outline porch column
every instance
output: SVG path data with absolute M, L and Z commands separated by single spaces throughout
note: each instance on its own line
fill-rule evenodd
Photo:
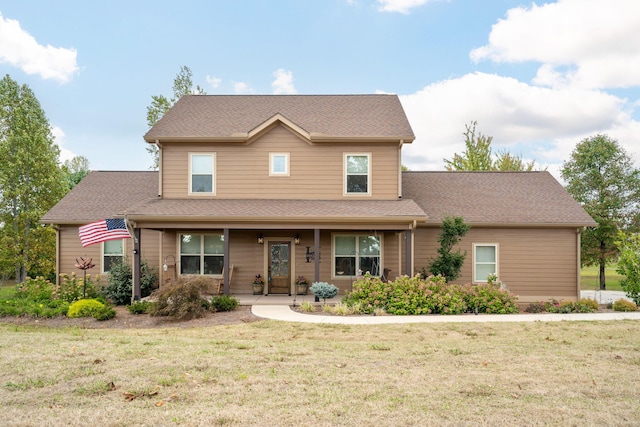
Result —
M 406 231 L 406 235 L 405 262 L 405 269 L 407 276 L 411 277 L 413 276 L 412 265 L 413 256 L 412 251 L 412 242 L 413 230 L 410 229 Z
M 229 247 L 229 229 L 225 228 L 223 231 L 223 251 L 224 255 L 223 268 L 223 291 L 225 295 L 229 295 L 230 287 L 230 270 Z
M 140 228 L 134 228 L 134 246 L 133 253 L 134 257 L 133 264 L 133 275 L 132 298 L 132 302 L 140 300 L 141 296 L 141 284 L 140 286 L 141 278 L 141 264 L 140 237 L 141 235 Z
M 320 280 L 320 229 L 316 228 L 314 231 L 314 262 L 315 266 L 314 277 L 314 282 L 319 282 Z

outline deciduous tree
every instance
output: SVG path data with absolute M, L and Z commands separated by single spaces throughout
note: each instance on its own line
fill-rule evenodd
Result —
M 437 251 L 439 256 L 432 260 L 429 266 L 429 272 L 434 275 L 440 275 L 446 278 L 447 282 L 457 279 L 466 257 L 466 252 L 462 253 L 460 249 L 453 251 L 453 248 L 469 230 L 470 226 L 464 222 L 463 217 L 447 217 L 443 219 L 441 232 L 438 239 L 440 246 Z
M 199 86 L 193 87 L 193 83 L 192 78 L 193 74 L 189 67 L 183 65 L 174 80 L 173 87 L 173 94 L 170 99 L 162 95 L 153 95 L 151 103 L 147 108 L 147 123 L 149 127 L 154 126 L 175 103 L 183 96 L 189 94 L 197 94 L 202 95 L 207 93 Z M 158 147 L 149 143 L 146 148 L 153 158 L 153 163 L 151 169 L 157 170 L 159 166 L 159 156 Z
M 59 150 L 54 141 L 48 119 L 31 89 L 26 85 L 20 85 L 7 74 L 0 82 L 0 217 L 3 247 L 2 254 L 4 263 L 13 266 L 17 283 L 24 280 L 33 266 L 38 265 L 37 270 L 41 272 L 42 264 L 36 261 L 50 252 L 52 230 L 44 231 L 39 223 L 40 217 L 64 196 L 67 189 L 62 170 L 58 164 Z
M 493 140 L 493 136 L 488 136 L 476 131 L 477 122 L 473 121 L 469 125 L 465 125 L 466 129 L 463 135 L 465 136 L 465 151 L 461 154 L 455 153 L 451 160 L 444 159 L 446 169 L 450 171 L 530 171 L 534 169 L 535 165 L 535 161 L 525 162 L 521 156 L 517 156 L 510 153 L 506 150 L 500 150 L 494 160 L 491 145 Z
M 567 184 L 566 189 L 584 208 L 598 224 L 597 227 L 586 230 L 582 236 L 581 258 L 583 265 L 599 265 L 599 289 L 606 289 L 605 267 L 607 262 L 618 257 L 619 250 L 615 242 L 618 231 L 634 231 L 638 225 L 634 223 L 637 217 L 640 200 L 640 171 L 634 167 L 632 159 L 618 143 L 606 135 L 599 134 L 582 140 L 571 153 L 571 159 L 564 163 L 561 174 Z

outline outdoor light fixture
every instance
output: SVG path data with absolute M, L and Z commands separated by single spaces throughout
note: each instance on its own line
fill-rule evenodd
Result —
M 263 244 L 264 242 L 264 238 L 262 234 L 259 234 L 257 237 L 257 243 L 259 244 Z
M 295 245 L 299 245 L 300 243 L 300 237 L 297 233 L 294 237 L 294 243 Z
M 310 260 L 314 260 L 315 253 L 311 251 L 310 250 L 310 246 L 306 246 L 306 251 L 305 256 L 307 264 L 308 263 L 312 261 Z

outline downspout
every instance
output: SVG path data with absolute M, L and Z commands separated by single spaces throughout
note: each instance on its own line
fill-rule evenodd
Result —
M 158 197 L 162 197 L 162 167 L 161 167 L 163 159 L 162 156 L 162 146 L 159 141 L 156 138 L 155 143 L 156 147 L 157 145 L 158 151 L 158 170 L 159 174 L 158 189 Z
M 576 265 L 576 270 L 577 278 L 576 282 L 577 286 L 576 293 L 577 300 L 581 299 L 580 298 L 581 284 L 581 235 L 586 229 L 585 225 L 581 228 L 577 228 L 576 233 L 576 254 L 577 258 Z

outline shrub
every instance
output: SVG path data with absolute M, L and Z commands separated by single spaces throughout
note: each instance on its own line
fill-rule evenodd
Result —
M 218 312 L 231 311 L 237 309 L 239 302 L 234 296 L 224 295 L 217 296 L 213 296 L 210 303 L 210 309 L 213 311 L 220 311 Z
M 324 282 L 314 282 L 310 288 L 311 292 L 317 297 L 322 298 L 326 304 L 326 300 L 335 297 L 338 293 L 338 289 L 335 285 Z
M 615 301 L 612 306 L 614 311 L 624 312 L 628 312 L 637 311 L 638 307 L 637 306 L 634 302 L 623 299 L 618 299 L 620 300 Z
M 60 284 L 56 286 L 53 294 L 53 298 L 60 299 L 69 303 L 72 303 L 83 298 L 96 298 L 99 294 L 97 287 L 100 279 L 100 275 L 96 275 L 94 280 L 90 274 L 86 275 L 86 280 L 78 277 L 74 271 L 70 275 L 66 274 L 60 274 Z
M 153 296 L 156 301 L 149 313 L 152 316 L 166 316 L 178 320 L 202 317 L 206 311 L 206 306 L 207 302 L 201 295 L 211 286 L 211 282 L 208 278 L 202 277 L 181 277 L 176 281 L 153 292 Z M 203 300 L 205 304 L 203 307 Z
M 555 300 L 550 301 L 545 303 L 545 310 L 550 313 L 589 313 L 594 312 L 598 310 L 598 304 L 595 300 L 584 298 L 574 302 L 572 301 L 563 301 L 559 302 Z
M 506 290 L 501 289 L 499 285 L 487 283 L 488 284 L 470 285 L 463 287 L 463 297 L 467 306 L 469 311 L 478 313 L 499 314 L 511 314 L 520 312 L 517 305 L 517 297 Z
M 127 306 L 127 309 L 130 313 L 135 314 L 148 314 L 152 307 L 154 303 L 153 303 L 149 301 L 137 301 Z
M 12 299 L 8 300 L 0 300 L 0 316 L 27 316 L 37 318 L 52 318 L 58 316 L 63 316 L 67 314 L 69 303 L 61 300 L 51 300 L 39 302 L 29 299 Z
M 109 299 L 114 305 L 125 305 L 131 302 L 132 296 L 132 269 L 126 259 L 112 263 L 108 278 L 108 284 L 104 287 L 102 291 L 105 297 Z M 156 286 L 158 282 L 157 273 L 149 267 L 147 262 L 144 259 L 141 263 L 140 280 L 140 289 L 142 298 L 149 296 Z
M 75 302 L 70 305 L 68 311 L 67 316 L 71 318 L 92 317 L 97 313 L 105 308 L 104 304 L 94 299 L 83 299 Z
M 545 311 L 545 303 L 543 302 L 531 302 L 524 310 L 528 313 L 540 313 Z
M 34 279 L 28 277 L 26 281 L 20 284 L 16 285 L 15 292 L 16 298 L 25 299 L 41 302 L 51 300 L 55 287 L 50 281 L 41 276 L 39 276 Z

